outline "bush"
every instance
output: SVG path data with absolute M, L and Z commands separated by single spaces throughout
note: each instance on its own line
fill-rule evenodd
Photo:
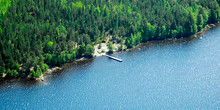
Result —
M 7 71 L 7 75 L 9 75 L 11 77 L 16 77 L 20 74 L 15 70 L 12 70 L 8 69 Z
M 102 50 L 101 53 L 105 53 L 105 50 Z
M 123 50 L 123 46 L 122 43 L 119 47 L 118 45 L 118 51 L 122 51 Z
M 92 57 L 94 53 L 94 47 L 93 46 L 89 44 L 89 45 L 86 46 L 86 51 L 85 56 L 88 57 Z
M 49 66 L 48 65 L 43 63 L 44 62 L 40 62 L 40 65 L 39 65 L 41 69 L 43 72 L 49 69 Z
M 38 77 L 42 75 L 42 73 L 41 69 L 38 69 L 34 75 L 32 76 L 37 77 Z
M 53 46 L 54 43 L 50 41 L 47 43 L 47 51 L 48 51 L 52 50 Z
M 124 45 L 124 49 L 122 50 L 126 51 L 127 47 L 128 46 Z
M 109 47 L 109 52 L 107 53 L 112 54 L 114 50 L 114 46 L 113 46 L 112 42 L 109 42 L 108 49 Z

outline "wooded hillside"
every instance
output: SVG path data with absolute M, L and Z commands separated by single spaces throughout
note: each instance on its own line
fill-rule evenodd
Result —
M 179 37 L 187 37 L 203 29 L 207 23 L 214 23 L 220 19 L 220 10 L 219 6 L 220 0 L 1 0 L 0 5 L 0 74 L 5 73 L 9 76 L 14 77 L 25 75 L 39 76 L 50 66 L 59 66 L 64 63 L 73 61 L 78 57 L 84 56 L 91 57 L 93 53 L 93 48 L 94 44 L 100 43 L 112 34 L 114 40 L 131 48 L 141 42 L 145 42 L 151 40 Z M 30 71 L 30 67 L 34 67 L 32 71 Z

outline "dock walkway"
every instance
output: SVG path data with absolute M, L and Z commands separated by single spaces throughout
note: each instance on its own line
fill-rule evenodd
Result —
M 123 60 L 109 55 L 103 55 L 109 58 L 117 61 L 122 62 Z

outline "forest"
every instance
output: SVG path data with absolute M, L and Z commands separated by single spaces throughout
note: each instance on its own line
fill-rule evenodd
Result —
M 140 43 L 152 40 L 160 40 L 168 38 L 175 38 L 188 37 L 204 29 L 207 24 L 214 23 L 220 20 L 220 7 L 219 9 L 220 0 L 1 0 L 0 3 L 0 77 L 3 73 L 10 77 L 25 77 L 29 75 L 34 77 L 38 77 L 50 67 L 59 66 L 65 63 L 73 61 L 81 57 L 92 57 L 94 52 L 94 45 L 105 41 L 107 37 L 112 36 L 112 40 L 122 45 L 126 45 L 127 48 L 131 48 Z

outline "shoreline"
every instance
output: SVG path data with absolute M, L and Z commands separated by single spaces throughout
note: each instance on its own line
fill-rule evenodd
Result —
M 44 81 L 44 77 L 48 75 L 48 74 L 50 75 L 54 73 L 55 72 L 57 72 L 63 70 L 65 66 L 66 65 L 76 62 L 84 61 L 94 58 L 98 57 L 102 57 L 104 55 L 108 55 L 108 50 L 107 43 L 101 43 L 102 47 L 104 47 L 104 48 L 98 49 L 98 45 L 100 44 L 97 44 L 94 46 L 95 50 L 94 54 L 92 58 L 88 58 L 84 57 L 79 58 L 72 62 L 64 63 L 62 66 L 58 67 L 59 66 L 49 68 L 48 70 L 43 73 L 42 74 L 40 77 L 36 78 L 37 77 L 32 77 L 28 75 L 27 77 L 23 77 L 23 78 L 22 77 L 12 78 L 4 77 L 7 75 L 3 73 L 3 76 L 1 77 L 0 78 L 2 80 L 6 79 L 31 79 L 39 81 Z M 114 48 L 113 54 L 110 55 L 113 55 L 118 54 L 130 51 L 131 50 L 138 48 L 140 45 L 145 44 L 152 41 L 170 40 L 177 39 L 181 39 L 179 38 L 164 38 L 166 39 L 153 40 L 145 42 L 142 42 L 132 48 L 126 49 L 118 50 L 118 46 L 120 46 L 120 44 L 116 43 L 113 44 Z M 202 36 L 205 32 L 211 29 L 216 27 L 216 26 L 220 25 L 220 21 L 217 22 L 213 24 L 207 24 L 204 29 L 196 33 L 195 34 L 188 37 L 180 37 L 183 38 L 189 38 L 193 37 L 198 38 Z M 104 49 L 104 52 L 100 52 L 103 50 Z
M 191 36 L 187 37 L 188 38 L 193 37 L 197 38 L 202 36 L 204 33 L 210 29 L 211 29 L 219 25 L 220 25 L 220 21 L 216 22 L 218 23 L 211 24 L 207 24 L 204 29 L 198 32 Z M 50 74 L 54 73 L 52 72 L 57 72 L 57 70 L 62 70 L 64 65 L 79 61 L 83 61 L 91 59 L 91 58 L 87 58 L 83 57 L 81 58 L 75 60 L 75 61 L 68 63 L 63 64 L 61 67 L 56 67 L 52 68 L 52 70 Z M 123 49 L 120 51 L 118 51 L 115 47 L 114 52 L 114 53 L 110 55 L 115 55 L 121 53 L 127 52 L 134 49 L 138 48 L 139 46 L 148 42 L 151 42 L 149 41 L 146 42 L 141 42 L 141 43 L 137 45 L 132 48 L 124 50 Z M 107 55 L 109 53 L 107 52 L 103 52 L 105 53 L 98 54 L 94 54 L 92 58 L 102 57 L 103 55 Z M 164 40 L 166 40 L 167 39 L 167 40 L 179 39 L 181 38 L 167 38 L 165 39 L 161 39 Z M 154 41 L 162 41 L 160 40 L 151 40 Z M 103 42 L 102 46 L 104 44 Z M 180 37 L 183 38 L 185 37 Z M 106 42 L 105 44 L 107 45 Z M 95 47 L 97 44 L 94 46 Z M 107 48 L 106 51 L 108 50 Z M 96 49 L 95 51 L 97 51 Z
M 196 38 L 200 37 L 207 31 L 211 29 L 216 27 L 216 26 L 220 25 L 220 21 L 217 22 L 213 24 L 208 24 L 204 27 L 206 28 L 204 28 L 200 31 L 188 37 L 173 38 L 168 38 L 155 40 L 151 40 L 146 42 L 142 42 L 132 48 L 127 49 L 125 50 L 123 49 L 119 51 L 120 50 L 114 49 L 114 53 L 109 55 L 114 55 L 119 53 L 123 53 L 134 49 L 138 48 L 140 45 L 145 44 L 152 41 L 156 41 L 169 40 L 184 38 L 190 38 L 194 37 Z M 94 58 L 103 56 L 104 55 L 108 55 L 108 52 L 104 52 L 106 53 L 96 54 L 94 54 L 93 58 L 94 56 Z M 118 48 L 116 47 L 114 46 L 114 48 Z M 109 49 L 105 50 L 108 51 L 108 50 Z M 97 43 L 96 45 L 98 45 Z M 95 51 L 97 51 L 96 49 Z

